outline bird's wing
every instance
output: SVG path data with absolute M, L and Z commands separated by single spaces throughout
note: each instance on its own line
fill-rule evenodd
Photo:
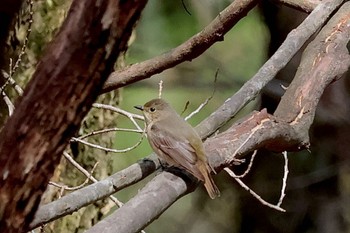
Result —
M 154 147 L 162 153 L 161 157 L 165 157 L 164 159 L 171 165 L 179 165 L 184 168 L 195 176 L 199 179 L 203 179 L 202 175 L 196 166 L 197 158 L 195 150 L 187 139 L 183 137 L 178 137 L 174 136 L 171 132 L 164 131 L 164 129 L 160 130 L 156 125 L 153 125 L 149 131 L 149 139 L 151 143 Z

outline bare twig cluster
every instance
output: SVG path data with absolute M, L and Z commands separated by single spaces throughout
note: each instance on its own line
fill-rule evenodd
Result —
M 252 166 L 257 151 L 255 150 L 253 154 L 250 162 L 247 169 L 246 170 L 242 175 L 237 175 L 230 169 L 227 167 L 223 169 L 230 175 L 230 176 L 236 180 L 239 185 L 247 191 L 253 196 L 260 202 L 264 205 L 265 205 L 271 208 L 282 212 L 286 212 L 286 210 L 280 207 L 285 196 L 285 191 L 287 183 L 288 171 L 288 163 L 287 152 L 283 152 L 284 160 L 285 160 L 284 173 L 282 186 L 281 190 L 281 194 L 277 204 L 272 204 L 266 201 L 260 196 L 246 185 L 241 179 L 242 178 L 248 174 Z

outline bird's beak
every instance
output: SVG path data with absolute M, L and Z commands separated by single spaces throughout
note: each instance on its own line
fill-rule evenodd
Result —
M 143 111 L 144 107 L 143 109 L 143 106 L 138 105 L 133 107 L 139 110 Z

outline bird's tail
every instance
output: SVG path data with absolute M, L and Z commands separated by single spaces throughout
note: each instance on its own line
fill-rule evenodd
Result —
M 199 166 L 199 168 L 204 178 L 204 185 L 211 199 L 213 199 L 220 196 L 220 192 L 216 185 L 215 184 L 210 174 L 210 169 L 208 165 L 206 163 L 205 166 Z

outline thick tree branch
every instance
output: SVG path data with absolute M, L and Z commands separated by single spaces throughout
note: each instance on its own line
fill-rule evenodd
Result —
M 308 46 L 304 52 L 302 57 L 301 64 L 298 68 L 295 78 L 288 88 L 275 112 L 275 116 L 288 122 L 295 121 L 298 116 L 306 114 L 310 116 L 310 120 L 306 126 L 308 129 L 313 120 L 317 103 L 325 88 L 330 83 L 334 81 L 334 78 L 339 78 L 349 67 L 349 53 L 347 47 L 347 43 L 350 39 L 349 28 L 350 14 L 349 3 L 345 3 L 337 13 L 328 23 Z M 290 100 L 298 100 L 293 102 Z
M 300 85 L 295 89 L 291 88 L 288 101 L 281 101 L 281 106 L 289 103 L 290 108 L 296 105 L 302 111 L 290 121 L 285 120 L 290 119 L 288 111 L 276 111 L 276 116 L 269 115 L 265 111 L 254 113 L 241 122 L 234 125 L 227 131 L 207 140 L 205 147 L 211 162 L 214 167 L 219 168 L 227 165 L 234 158 L 238 158 L 242 156 L 253 149 L 257 149 L 262 147 L 276 150 L 293 149 L 301 149 L 309 144 L 307 135 L 309 129 L 304 126 L 310 126 L 309 122 L 313 120 L 313 114 L 321 94 L 326 86 L 332 81 L 336 80 L 337 76 L 341 75 L 350 67 L 350 57 L 346 46 L 349 41 L 350 35 L 350 3 L 346 3 L 309 46 L 304 53 L 304 57 L 308 57 L 312 62 L 307 62 L 301 65 L 302 71 L 298 72 L 294 82 Z M 136 232 L 148 224 L 160 214 L 159 209 L 163 211 L 176 200 L 173 190 L 169 190 L 169 193 L 162 192 L 163 196 L 153 190 L 159 190 L 165 185 L 164 181 L 155 183 L 156 178 L 151 181 L 152 185 L 144 187 L 136 196 L 104 220 L 97 224 L 88 231 L 90 233 L 103 231 L 104 233 L 115 232 L 115 229 L 121 229 L 117 232 Z M 182 187 L 175 190 L 179 198 L 189 190 L 188 187 L 194 186 L 193 182 L 188 183 L 187 188 L 182 185 L 183 181 L 171 178 L 167 178 L 163 175 L 164 179 L 175 187 Z M 301 94 L 304 90 L 311 90 L 315 96 L 310 95 L 308 98 Z M 310 80 L 303 83 L 300 82 L 306 74 Z M 143 203 L 153 202 L 157 199 L 156 205 L 149 206 Z M 335 66 L 330 72 L 324 68 Z M 336 55 L 341 50 L 341 55 Z M 307 108 L 308 112 L 302 110 Z M 145 195 L 146 193 L 155 195 Z
M 151 180 L 143 189 L 138 192 L 138 194 L 123 206 L 123 211 L 119 211 L 114 213 L 115 214 L 113 218 L 108 218 L 108 217 L 101 221 L 94 227 L 86 232 L 123 232 L 132 233 L 139 232 L 156 218 L 164 212 L 169 206 L 186 193 L 188 189 L 186 184 L 183 179 L 169 172 L 162 172 Z M 115 220 L 123 224 L 115 224 Z M 133 215 L 133 219 L 129 217 Z
M 154 154 L 124 169 L 105 179 L 64 196 L 57 200 L 40 207 L 35 215 L 33 222 L 30 224 L 30 228 L 32 229 L 66 215 L 70 214 L 79 209 L 92 203 L 107 197 L 112 194 L 141 180 L 151 174 L 160 167 L 159 160 Z
M 312 11 L 318 4 L 322 3 L 322 0 L 276 0 L 286 5 L 296 9 L 299 10 L 301 10 L 308 13 Z
M 74 0 L 66 20 L 57 36 L 47 49 L 25 91 L 22 99 L 16 106 L 15 112 L 9 119 L 0 133 L 0 228 L 0 232 L 25 232 L 34 215 L 42 195 L 68 141 L 75 133 L 79 127 L 81 121 L 98 95 L 104 82 L 109 74 L 120 51 L 124 51 L 134 25 L 138 19 L 147 0 L 122 1 L 102 0 L 97 2 Z
M 317 6 L 315 10 L 295 29 L 290 32 L 285 40 L 275 53 L 259 70 L 255 75 L 240 88 L 240 90 L 231 97 L 218 109 L 197 127 L 197 131 L 204 137 L 209 136 L 208 132 L 214 132 L 236 115 L 238 111 L 242 109 L 247 104 L 254 99 L 255 99 L 265 85 L 272 80 L 281 69 L 285 67 L 290 60 L 310 37 L 323 25 L 335 9 L 339 7 L 343 0 L 328 0 Z
M 168 52 L 154 58 L 138 63 L 132 65 L 121 70 L 116 71 L 111 74 L 105 84 L 102 92 L 107 92 L 120 87 L 151 77 L 152 75 L 160 73 L 167 69 L 175 66 L 185 61 L 190 61 L 199 56 L 215 43 L 224 40 L 224 35 L 242 18 L 259 2 L 256 0 L 235 0 L 214 19 L 208 26 L 198 33 L 176 48 Z
M 216 111 L 208 118 L 201 123 L 197 128 L 203 139 L 215 132 L 219 126 L 226 122 L 248 102 L 256 97 L 259 92 L 270 79 L 284 66 L 279 63 L 286 64 L 293 55 L 297 52 L 303 41 L 307 39 L 302 33 L 307 33 L 310 37 L 316 29 L 324 22 L 335 8 L 339 5 L 341 1 L 334 2 L 330 9 L 328 3 L 321 5 L 311 17 L 317 22 L 317 25 L 310 19 L 304 22 L 293 32 L 293 36 L 288 36 L 285 42 L 276 53 L 259 71 L 254 77 L 250 85 L 244 85 L 241 90 L 229 99 Z M 260 139 L 253 135 L 251 140 L 237 151 L 237 158 L 258 147 L 268 147 L 275 150 L 295 149 L 300 146 L 307 146 L 308 141 L 303 141 L 304 138 L 297 138 L 299 136 L 289 124 L 283 123 L 278 125 L 273 123 L 275 117 L 268 115 L 265 111 L 260 113 L 256 113 L 244 124 L 238 123 L 232 127 L 233 131 L 228 135 L 241 135 L 241 140 L 235 139 L 227 144 L 232 145 L 232 150 L 227 150 L 227 145 L 221 145 L 223 149 L 219 155 L 215 156 L 214 152 L 209 153 L 211 163 L 216 167 L 223 167 L 225 160 L 231 158 L 237 149 L 252 132 L 251 130 L 258 126 L 259 122 L 265 120 L 263 127 L 269 124 L 270 134 Z M 34 227 L 57 218 L 57 214 L 61 216 L 69 214 L 75 210 L 87 205 L 93 201 L 96 201 L 119 190 L 123 186 L 117 186 L 118 181 L 110 177 L 108 182 L 102 181 L 105 186 L 100 190 L 110 190 L 101 194 L 80 196 L 80 201 L 75 203 L 74 193 L 68 194 L 65 198 L 43 206 L 39 210 L 31 226 Z M 127 169 L 112 176 L 117 178 L 121 174 L 125 175 L 123 187 L 133 184 L 137 180 L 142 179 L 159 167 L 153 165 L 158 163 L 157 159 L 153 156 L 147 161 L 132 165 L 136 169 L 134 171 Z M 285 139 L 286 143 L 279 142 L 280 148 L 269 145 L 267 138 L 276 140 L 282 137 L 281 132 L 289 132 L 283 137 L 291 139 Z M 90 193 L 89 189 L 96 190 L 97 185 L 103 184 L 94 184 L 84 188 L 85 193 Z M 209 138 L 204 145 L 211 145 L 217 143 L 221 140 L 227 142 L 227 140 L 221 139 L 212 143 L 213 138 Z M 216 150 L 220 146 L 205 146 L 208 151 Z M 253 91 L 249 91 L 248 96 L 240 94 L 254 87 Z M 143 173 L 139 167 L 147 168 L 147 172 Z M 288 56 L 284 56 L 285 51 L 289 51 Z M 261 82 L 259 78 L 267 79 Z M 68 203 L 69 207 L 64 204 Z M 124 171 L 128 170 L 128 174 Z M 245 128 L 245 131 L 240 128 Z M 62 207 L 65 206 L 66 210 Z

